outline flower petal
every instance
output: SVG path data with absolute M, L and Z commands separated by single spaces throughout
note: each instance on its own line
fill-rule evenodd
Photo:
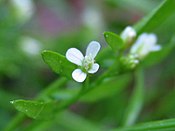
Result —
M 82 62 L 84 58 L 83 54 L 77 49 L 75 48 L 71 48 L 67 50 L 66 54 L 66 58 L 71 62 L 77 65 L 81 66 L 82 64 Z
M 101 46 L 100 45 L 97 41 L 94 41 L 90 42 L 90 43 L 87 48 L 86 51 L 86 56 L 91 56 L 92 58 L 96 58 L 95 57 L 99 51 Z
M 80 69 L 76 69 L 72 72 L 72 76 L 75 81 L 79 82 L 83 82 L 86 78 L 87 74 L 81 71 L 83 70 Z
M 152 47 L 151 51 L 157 51 L 161 50 L 161 46 L 159 45 L 154 45 L 156 46 Z
M 147 44 L 155 45 L 157 41 L 157 36 L 154 34 L 149 34 L 147 38 Z
M 139 52 L 137 51 L 141 49 L 139 48 L 142 48 L 142 45 L 143 47 L 146 42 L 147 37 L 148 39 L 148 34 L 144 33 L 142 34 L 141 34 L 131 48 L 130 52 L 133 53 L 133 54 Z
M 92 73 L 92 74 L 97 72 L 99 68 L 99 64 L 95 63 L 95 65 L 94 63 L 92 67 L 89 71 L 88 69 L 88 73 Z

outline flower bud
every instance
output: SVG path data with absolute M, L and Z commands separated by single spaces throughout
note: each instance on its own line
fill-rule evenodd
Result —
M 33 56 L 38 55 L 40 53 L 41 49 L 41 43 L 37 40 L 33 38 L 25 36 L 21 37 L 21 38 L 19 42 L 20 45 L 23 52 L 30 56 L 32 55 Z
M 136 31 L 134 30 L 135 29 L 130 26 L 127 26 L 121 34 L 122 35 L 120 35 L 123 40 L 126 44 L 131 44 L 136 36 Z
M 121 57 L 121 60 L 120 60 L 123 66 L 127 69 L 134 69 L 139 63 L 139 61 L 137 55 L 131 54 L 127 55 L 129 56 Z

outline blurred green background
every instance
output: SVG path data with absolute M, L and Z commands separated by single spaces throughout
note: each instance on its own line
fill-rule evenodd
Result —
M 127 25 L 133 25 L 148 14 L 162 2 L 162 0 L 108 0 L 50 0 L 37 0 L 29 2 L 27 7 L 24 3 L 19 6 L 13 2 L 16 0 L 0 0 L 0 130 L 4 129 L 7 125 L 15 116 L 17 112 L 14 107 L 10 104 L 10 100 L 19 99 L 33 99 L 52 82 L 61 76 L 54 73 L 50 70 L 48 66 L 44 63 L 40 54 L 42 50 L 47 49 L 60 53 L 64 55 L 67 49 L 71 47 L 75 47 L 80 49 L 85 50 L 86 46 L 91 40 L 95 40 L 99 41 L 104 49 L 107 45 L 103 37 L 103 31 L 112 31 L 119 34 Z M 81 126 L 86 123 L 86 126 L 98 125 L 107 130 L 121 125 L 123 119 L 124 111 L 129 102 L 133 87 L 133 75 L 132 73 L 128 76 L 121 76 L 121 81 L 118 83 L 124 87 L 115 93 L 114 91 L 110 96 L 91 102 L 78 102 L 71 106 L 67 115 L 64 119 L 58 119 L 52 122 L 45 130 L 72 130 L 81 129 Z M 175 52 L 174 48 L 167 57 L 159 63 L 145 68 L 145 96 L 143 108 L 137 122 L 141 122 L 164 119 L 175 117 L 175 60 L 174 62 Z M 150 31 L 157 34 L 158 38 L 158 44 L 160 44 L 164 47 L 171 38 L 175 30 L 174 20 L 175 22 L 175 13 L 167 19 L 159 26 Z M 76 82 L 70 82 L 65 86 L 68 88 L 79 86 Z M 23 124 L 31 123 L 32 119 L 30 119 Z M 76 120 L 80 125 L 76 125 Z M 67 116 L 69 120 L 66 119 Z

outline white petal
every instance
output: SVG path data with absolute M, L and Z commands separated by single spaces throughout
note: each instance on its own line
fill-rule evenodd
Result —
M 147 39 L 147 43 L 152 45 L 156 44 L 157 40 L 157 36 L 154 34 L 149 34 Z
M 83 82 L 86 78 L 87 74 L 81 71 L 83 70 L 80 69 L 76 69 L 72 72 L 72 76 L 75 81 L 79 82 Z
M 92 58 L 96 58 L 95 57 L 99 51 L 101 46 L 100 45 L 98 42 L 94 41 L 90 42 L 90 43 L 87 48 L 86 51 L 86 56 L 91 56 Z
M 83 54 L 77 49 L 75 48 L 71 48 L 67 50 L 66 54 L 66 58 L 71 62 L 77 65 L 81 66 L 82 64 L 82 62 L 84 58 Z
M 151 51 L 157 51 L 161 50 L 161 46 L 159 45 L 154 45 L 156 46 L 152 47 Z
M 94 63 L 92 67 L 89 71 L 88 69 L 88 73 L 93 73 L 97 72 L 99 68 L 99 64 L 95 63 L 95 65 Z
M 159 45 L 158 48 L 156 44 L 157 40 L 157 36 L 154 34 L 146 34 L 143 40 L 143 44 L 140 50 L 140 52 L 143 52 L 143 54 L 147 54 L 151 51 L 156 51 L 160 49 Z
M 142 34 L 141 34 L 131 48 L 131 53 L 133 53 L 133 54 L 138 52 L 138 50 L 142 50 L 142 48 L 144 45 L 145 43 L 146 45 L 146 41 L 148 38 L 148 34 L 144 33 Z

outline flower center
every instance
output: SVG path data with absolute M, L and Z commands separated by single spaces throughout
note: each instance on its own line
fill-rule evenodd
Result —
M 85 56 L 84 61 L 83 59 L 82 66 L 84 72 L 85 70 L 85 72 L 92 68 L 93 63 L 94 65 L 94 59 L 90 56 L 92 55 L 88 56 Z

